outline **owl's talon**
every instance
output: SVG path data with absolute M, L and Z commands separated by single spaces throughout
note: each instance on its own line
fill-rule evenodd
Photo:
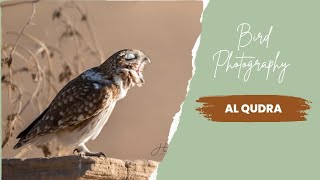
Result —
M 76 147 L 76 149 L 74 149 L 73 154 L 75 154 L 75 152 L 78 153 L 79 156 L 79 151 Z
M 83 155 L 88 156 L 97 157 L 101 157 L 102 156 L 106 158 L 105 154 L 101 152 L 85 152 L 85 154 Z
M 105 154 L 102 152 L 98 153 L 100 154 L 98 157 L 104 156 L 102 157 L 106 158 Z
M 75 150 L 74 148 L 73 154 L 75 154 L 75 152 L 81 157 L 88 156 L 95 157 L 99 157 L 104 156 L 102 157 L 106 158 L 106 155 L 102 152 L 95 152 L 85 151 L 81 151 L 81 148 L 80 151 L 77 147 Z
M 81 151 L 78 149 L 74 149 L 73 154 L 75 154 L 75 152 L 76 152 L 78 156 L 82 157 L 86 156 L 86 153 L 82 151 Z

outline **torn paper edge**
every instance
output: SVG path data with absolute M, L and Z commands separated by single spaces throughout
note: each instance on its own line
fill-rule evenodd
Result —
M 178 112 L 177 112 L 173 118 L 173 121 L 171 125 L 168 137 L 168 140 L 167 142 L 169 145 L 178 127 L 180 121 L 180 117 L 182 112 L 182 108 L 184 103 L 184 101 L 183 101 Z M 187 97 L 189 92 L 190 88 L 191 81 L 195 73 L 196 68 L 195 63 L 196 56 L 200 43 L 201 35 L 201 31 L 200 34 L 198 37 L 192 50 L 192 77 L 189 79 L 187 88 L 187 92 L 185 97 Z M 160 162 L 155 170 L 151 175 L 149 178 L 149 180 L 156 180 L 157 178 L 158 172 L 158 168 L 161 162 Z M 203 0 L 203 10 L 200 18 L 200 22 L 202 25 L 203 14 L 209 2 L 209 0 Z

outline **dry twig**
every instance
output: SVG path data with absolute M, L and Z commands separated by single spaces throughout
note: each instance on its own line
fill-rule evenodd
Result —
M 22 28 L 11 50 L 9 54 L 9 58 L 7 62 L 7 64 L 9 71 L 9 81 L 7 82 L 9 89 L 8 87 L 8 92 L 9 100 L 11 100 L 11 90 L 18 89 L 19 92 L 18 97 L 12 102 L 18 102 L 19 106 L 18 110 L 7 117 L 7 125 L 5 129 L 5 137 L 2 143 L 2 147 L 4 147 L 8 142 L 13 133 L 12 133 L 14 129 L 14 125 L 17 118 L 17 116 L 19 116 L 21 111 L 22 101 L 21 102 L 22 97 L 22 93 L 21 88 L 17 85 L 13 83 L 13 74 L 11 66 L 13 59 L 13 54 L 17 46 L 21 36 L 25 30 L 28 25 L 30 25 L 31 22 L 34 16 L 36 11 L 36 7 L 35 4 L 37 1 L 36 2 L 32 2 L 33 8 L 32 14 L 29 17 L 27 21 Z

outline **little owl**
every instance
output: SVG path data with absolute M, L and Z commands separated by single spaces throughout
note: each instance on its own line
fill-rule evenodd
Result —
M 66 85 L 62 89 L 56 96 L 47 108 L 23 131 L 16 137 L 20 141 L 13 147 L 16 149 L 26 145 L 40 145 L 46 143 L 55 138 L 63 146 L 74 147 L 76 152 L 85 156 L 104 156 L 103 152 L 92 152 L 84 145 L 87 141 L 95 139 L 98 135 L 108 120 L 111 113 L 117 101 L 125 97 L 129 89 L 136 85 L 140 87 L 144 82 L 142 73 L 145 64 L 150 63 L 150 59 L 145 54 L 138 50 L 125 49 L 115 53 L 99 66 L 87 70 L 71 81 Z

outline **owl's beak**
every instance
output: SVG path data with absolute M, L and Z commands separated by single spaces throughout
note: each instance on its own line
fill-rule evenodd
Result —
M 145 57 L 142 62 L 143 63 L 150 64 L 151 62 L 151 60 L 147 57 Z
M 148 57 L 144 57 L 138 67 L 136 71 L 140 77 L 141 74 L 142 76 L 141 72 L 142 74 L 145 65 L 151 63 L 150 59 Z
M 145 81 L 143 77 L 143 74 L 142 73 L 145 65 L 151 63 L 150 59 L 148 57 L 144 57 L 139 65 L 137 71 L 136 69 L 137 74 L 139 77 L 140 82 L 138 83 L 137 84 L 138 87 L 141 87 L 142 85 L 143 83 L 144 85 Z

